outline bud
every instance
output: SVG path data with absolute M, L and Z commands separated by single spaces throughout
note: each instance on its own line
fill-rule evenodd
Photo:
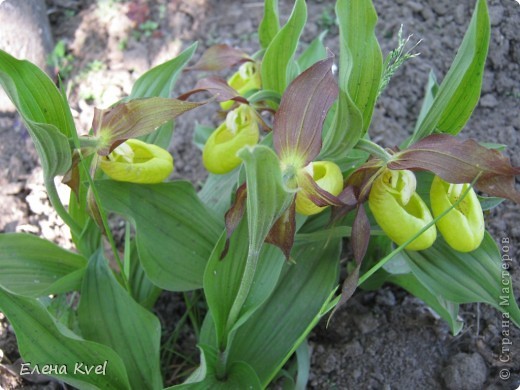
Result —
M 369 197 L 369 206 L 377 222 L 384 232 L 399 246 L 414 236 L 426 225 L 433 220 L 430 212 L 425 203 L 416 192 L 416 179 L 414 173 L 408 170 L 395 170 L 385 169 L 383 173 L 375 179 Z M 433 225 L 405 247 L 409 250 L 424 250 L 431 246 L 436 238 L 436 229 Z
M 309 164 L 302 170 L 308 173 L 320 188 L 335 196 L 336 196 L 343 190 L 343 177 L 340 168 L 335 163 L 327 161 L 316 161 Z M 306 215 L 313 215 L 319 213 L 326 208 L 318 206 L 311 200 L 313 195 L 304 189 L 301 189 L 296 196 L 296 211 L 301 214 Z
M 483 212 L 475 191 L 471 188 L 462 201 L 442 218 L 437 221 L 437 226 L 446 242 L 454 249 L 460 252 L 467 252 L 472 251 L 478 248 L 483 240 L 485 227 L 484 224 Z M 433 215 L 438 216 L 453 205 L 468 188 L 471 185 L 467 183 L 461 184 L 452 184 L 444 181 L 440 177 L 436 176 L 433 181 L 430 192 L 430 198 Z
M 114 180 L 121 181 L 146 184 L 159 183 L 166 179 L 173 170 L 173 159 L 169 152 L 155 145 L 146 143 L 136 139 L 129 139 L 117 147 L 107 156 L 101 157 L 99 164 L 104 173 Z
M 228 81 L 228 84 L 242 96 L 249 91 L 261 88 L 261 82 L 260 67 L 259 63 L 248 61 L 243 64 L 239 67 L 238 71 L 233 74 Z M 223 110 L 227 110 L 231 108 L 234 102 L 231 100 L 220 103 Z
M 225 122 L 220 125 L 209 137 L 204 147 L 202 156 L 204 165 L 209 172 L 217 174 L 224 174 L 236 168 L 241 163 L 241 159 L 237 156 L 237 152 L 245 146 L 252 146 L 259 142 L 259 129 L 256 120 L 254 110 L 247 105 L 241 105 L 228 113 Z

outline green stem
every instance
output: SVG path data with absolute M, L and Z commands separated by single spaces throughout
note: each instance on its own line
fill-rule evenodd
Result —
M 221 342 L 217 359 L 216 374 L 218 378 L 223 379 L 226 374 L 228 352 L 227 343 L 229 334 L 239 318 L 240 313 L 252 287 L 259 257 L 259 251 L 250 248 L 239 288 L 235 299 L 229 313 L 226 325 L 225 337 Z
M 81 234 L 82 230 L 78 223 L 74 220 L 65 208 L 62 203 L 60 199 L 53 179 L 49 180 L 46 180 L 45 183 L 46 188 L 49 199 L 53 207 L 62 220 L 69 226 L 74 235 L 78 236 Z
M 378 157 L 385 162 L 389 161 L 392 157 L 390 153 L 389 153 L 383 148 L 379 145 L 367 139 L 361 138 L 356 145 L 355 148 L 369 153 L 374 156 Z
M 103 227 L 105 231 L 107 239 L 108 240 L 115 259 L 118 265 L 123 282 L 127 290 L 131 295 L 131 288 L 127 276 L 125 272 L 123 263 L 121 262 L 115 242 L 108 223 L 108 219 L 105 211 L 101 206 L 101 202 L 93 179 L 90 175 L 83 163 L 81 163 L 82 168 L 84 171 L 90 186 L 90 190 L 91 190 L 101 218 Z M 83 162 L 83 157 L 81 157 L 81 162 Z

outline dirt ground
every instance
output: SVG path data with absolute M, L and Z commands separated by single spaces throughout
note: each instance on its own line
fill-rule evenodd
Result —
M 501 314 L 486 305 L 462 305 L 460 315 L 465 322 L 464 328 L 458 336 L 451 335 L 447 325 L 420 301 L 395 286 L 387 286 L 376 292 L 358 291 L 347 305 L 341 309 L 328 329 L 321 323 L 311 335 L 312 361 L 309 389 L 427 389 L 474 390 L 517 389 L 520 385 L 520 330 L 513 328 L 509 337 L 512 342 L 511 361 L 505 365 L 498 360 L 503 343 Z M 258 50 L 256 31 L 262 15 L 262 1 L 200 0 L 132 0 L 47 0 L 49 17 L 55 42 L 64 41 L 65 54 L 54 56 L 54 61 L 66 74 L 73 113 L 80 132 L 87 132 L 91 124 L 94 107 L 106 107 L 129 93 L 136 78 L 152 66 L 173 57 L 195 40 L 199 42 L 196 57 L 214 43 L 227 43 L 252 53 Z M 384 56 L 395 46 L 399 27 L 403 23 L 405 35 L 413 34 L 412 42 L 422 40 L 417 50 L 421 55 L 403 66 L 393 79 L 377 105 L 370 131 L 372 137 L 388 146 L 398 144 L 413 127 L 420 108 L 428 74 L 432 68 L 440 82 L 446 73 L 469 22 L 474 1 L 373 0 L 380 17 L 377 32 Z M 508 145 L 506 152 L 515 166 L 520 166 L 520 124 L 518 120 L 520 97 L 520 6 L 515 0 L 488 0 L 492 27 L 490 47 L 480 102 L 461 136 Z M 15 113 L 0 113 L 0 231 L 33 233 L 70 247 L 69 234 L 51 208 L 45 194 L 41 170 L 26 130 Z M 198 150 L 191 143 L 194 122 L 216 123 L 213 107 L 179 118 L 170 150 L 175 158 L 175 177 L 185 177 L 197 183 L 205 177 Z M 520 207 L 507 200 L 488 214 L 486 222 L 495 239 L 510 238 L 514 261 L 511 270 L 517 295 L 520 284 Z M 11 365 L 18 358 L 13 332 L 0 312 L 0 388 L 61 388 L 58 383 L 39 378 L 37 383 L 20 382 Z M 304 42 L 310 42 L 323 29 L 330 29 L 325 42 L 336 54 L 338 33 L 333 16 L 333 0 L 308 0 L 309 21 L 303 36 Z M 167 334 L 172 320 L 182 308 L 179 298 L 165 292 L 158 302 L 156 309 Z M 187 73 L 178 84 L 174 94 L 180 94 L 194 86 L 195 76 Z M 279 0 L 283 19 L 289 16 L 292 1 Z M 198 354 L 187 333 L 186 353 Z M 506 368 L 512 376 L 505 380 L 499 376 Z M 165 377 L 173 383 L 173 366 Z

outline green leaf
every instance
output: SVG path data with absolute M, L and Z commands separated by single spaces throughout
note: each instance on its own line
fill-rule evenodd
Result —
M 136 245 L 135 246 L 135 239 L 129 246 L 130 255 L 125 260 L 125 266 L 129 264 L 128 280 L 132 291 L 132 297 L 145 308 L 151 310 L 153 307 L 162 290 L 153 284 L 147 276 L 142 267 L 138 255 Z
M 435 244 L 429 249 L 417 252 L 411 251 L 403 251 L 402 253 L 416 278 L 434 295 L 455 303 L 483 302 L 488 303 L 509 316 L 520 327 L 520 310 L 515 300 L 511 279 L 508 271 L 501 263 L 501 256 L 495 243 L 490 235 L 486 232 L 483 242 L 477 250 L 467 253 L 456 252 L 447 245 L 442 238 L 438 238 Z
M 133 388 L 146 389 L 162 389 L 162 384 L 159 357 L 161 330 L 160 322 L 155 316 L 135 302 L 117 281 L 108 266 L 108 262 L 100 250 L 91 257 L 84 277 L 78 314 L 79 323 L 83 336 L 88 339 L 105 345 L 113 349 L 122 358 L 128 373 L 129 378 Z
M 297 61 L 298 66 L 301 72 L 304 71 L 317 62 L 326 58 L 327 56 L 327 50 L 323 44 L 323 40 L 327 33 L 327 31 L 323 31 L 314 39 L 300 56 Z
M 25 362 L 30 363 L 33 368 L 35 364 L 41 368 L 45 365 L 51 365 L 59 367 L 66 367 L 67 374 L 52 375 L 52 376 L 80 389 L 131 389 L 125 367 L 120 357 L 110 348 L 104 345 L 82 339 L 54 319 L 39 301 L 33 298 L 29 298 L 13 295 L 0 288 L 0 310 L 7 316 L 15 331 L 20 353 Z M 84 371 L 85 367 L 102 366 L 106 361 L 106 368 L 105 375 L 93 373 L 86 375 L 80 372 L 75 372 L 75 364 L 83 364 L 80 368 Z
M 231 205 L 232 195 L 236 189 L 240 170 L 236 169 L 223 175 L 209 173 L 208 177 L 205 182 L 202 188 L 198 193 L 199 197 L 204 204 L 211 209 L 223 220 L 225 214 L 229 209 Z
M 262 257 L 262 246 L 271 228 L 275 222 L 293 201 L 294 194 L 286 190 L 282 182 L 282 176 L 278 159 L 271 149 L 262 145 L 257 145 L 253 147 L 246 147 L 240 150 L 238 156 L 244 160 L 247 188 L 247 239 L 245 232 L 240 235 L 238 240 L 232 237 L 230 250 L 223 262 L 230 261 L 233 256 L 235 261 L 242 261 L 243 271 L 235 270 L 229 270 L 229 264 L 223 264 L 223 277 L 228 288 L 235 289 L 223 308 L 217 308 L 213 314 L 216 316 L 220 350 L 226 349 L 227 339 L 232 330 L 240 325 L 248 314 L 257 304 L 249 306 L 250 301 L 255 301 L 255 295 L 258 287 L 255 278 L 260 277 L 263 264 L 259 268 L 259 262 Z M 224 247 L 225 234 L 222 236 L 212 255 L 212 259 L 204 278 L 204 289 L 221 288 L 218 271 L 215 279 L 214 277 L 215 257 L 220 255 Z M 208 294 L 208 301 L 217 300 L 220 293 L 215 291 Z M 271 253 L 269 263 L 277 258 Z M 234 256 L 231 252 L 239 252 L 240 256 Z M 265 283 L 269 284 L 269 278 L 274 278 L 271 274 Z M 264 294 L 260 292 L 261 300 Z
M 439 86 L 434 72 L 431 70 L 429 74 L 427 84 L 425 90 L 425 94 L 424 98 L 419 115 L 417 119 L 416 127 L 413 131 L 416 132 L 420 123 L 424 120 L 425 116 L 427 115 L 431 108 L 439 89 Z
M 46 74 L 33 64 L 27 61 L 19 61 L 0 49 L 0 84 L 16 107 L 28 129 L 30 135 L 40 158 L 47 185 L 54 176 L 64 174 L 69 168 L 71 164 L 71 154 L 68 139 L 75 130 L 69 108 L 56 87 Z
M 485 63 L 487 55 L 490 36 L 490 24 L 486 0 L 478 0 L 469 26 L 455 58 L 447 74 L 441 84 L 427 113 L 417 125 L 413 135 L 408 144 L 412 144 L 437 130 L 441 132 L 455 135 L 459 133 L 471 115 L 479 99 L 480 95 Z
M 340 249 L 340 242 L 337 238 L 325 243 L 314 243 L 296 246 L 292 253 L 296 264 L 286 264 L 276 288 L 267 301 L 238 329 L 233 341 L 229 355 L 229 362 L 242 361 L 254 368 L 264 388 L 278 372 L 313 328 L 324 313 L 322 309 L 329 299 L 331 292 L 337 284 Z
M 266 0 L 264 3 L 264 14 L 258 30 L 259 40 L 262 48 L 266 49 L 270 44 L 280 29 L 279 17 L 278 12 L 278 0 Z
M 26 234 L 6 233 L 8 234 L 0 234 L 0 284 L 4 289 L 13 293 L 29 297 L 35 297 L 66 292 L 79 288 L 84 270 L 87 263 L 85 258 L 81 256 L 63 249 L 48 241 L 32 235 Z
M 211 253 L 223 229 L 223 222 L 201 203 L 190 183 L 181 181 L 154 185 L 143 185 L 105 180 L 96 183 L 102 203 L 106 208 L 130 218 L 135 225 L 137 247 L 142 266 L 150 280 L 159 287 L 173 291 L 183 291 L 201 288 L 204 270 Z
M 164 390 L 177 390 L 181 389 L 196 390 L 214 390 L 242 389 L 259 390 L 263 388 L 254 370 L 247 364 L 243 362 L 237 362 L 233 364 L 225 378 L 218 378 L 216 374 L 215 367 L 217 363 L 217 356 L 214 350 L 209 347 L 204 346 L 200 346 L 201 352 L 201 366 L 195 372 L 195 376 L 190 376 L 189 380 L 180 385 L 170 387 Z
M 354 110 L 348 103 L 348 99 L 339 102 L 340 106 L 338 110 L 339 114 L 344 109 L 352 111 L 346 119 L 351 118 L 356 120 L 349 132 L 349 138 L 354 138 L 348 143 L 349 147 L 353 146 L 359 137 L 366 132 L 370 124 L 375 103 L 377 98 L 383 65 L 382 53 L 375 35 L 375 26 L 377 22 L 377 14 L 371 1 L 363 0 L 337 0 L 336 5 L 336 11 L 340 32 L 340 59 L 339 72 L 340 78 L 339 83 L 340 89 L 350 99 L 362 115 L 362 129 L 358 129 L 359 121 Z M 338 126 L 345 126 L 345 122 L 338 122 Z
M 162 97 L 166 98 L 170 97 L 171 92 L 182 70 L 191 59 L 197 47 L 196 41 L 175 58 L 153 68 L 148 71 L 137 79 L 128 98 L 129 99 L 152 97 Z
M 226 241 L 226 233 L 223 233 L 210 258 L 204 277 L 204 290 L 209 308 L 212 314 L 216 328 L 217 344 L 221 349 L 225 348 L 231 327 L 236 323 L 228 324 L 229 316 L 241 284 L 245 269 L 249 246 L 248 241 L 248 230 L 247 221 L 243 220 L 231 236 L 229 248 L 225 257 L 220 258 Z M 274 288 L 284 263 L 284 256 L 279 250 L 270 245 L 263 245 L 259 258 L 252 286 L 239 314 L 240 323 L 245 321 L 267 298 Z
M 280 29 L 267 48 L 263 59 L 261 71 L 262 75 L 262 85 L 263 89 L 272 90 L 282 94 L 287 86 L 290 82 L 292 59 L 296 51 L 298 45 L 299 39 L 305 25 L 307 17 L 307 9 L 305 0 L 296 0 L 293 10 L 286 24 Z
M 307 341 L 305 341 L 300 344 L 296 351 L 297 365 L 297 374 L 295 390 L 306 390 L 309 378 L 311 362 L 311 353 L 309 345 Z

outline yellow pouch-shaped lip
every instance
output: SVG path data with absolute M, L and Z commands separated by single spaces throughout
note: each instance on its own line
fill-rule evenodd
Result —
M 246 105 L 240 105 L 238 108 L 228 113 L 226 121 L 219 126 L 209 137 L 204 147 L 202 156 L 204 166 L 209 172 L 217 174 L 226 174 L 241 164 L 241 159 L 237 156 L 237 152 L 244 147 L 255 145 L 259 139 L 259 130 L 253 109 Z
M 400 245 L 415 235 L 427 224 L 433 220 L 430 211 L 424 202 L 415 191 L 416 183 L 414 174 L 410 171 L 405 170 L 401 171 L 386 169 L 374 182 L 369 197 L 369 206 L 378 224 L 391 240 Z M 436 239 L 436 229 L 433 225 L 405 247 L 409 250 L 424 250 L 431 246 Z
M 436 222 L 437 226 L 446 242 L 454 249 L 461 252 L 467 252 L 472 251 L 478 248 L 483 240 L 485 228 L 483 213 L 480 203 L 474 190 L 470 189 L 464 199 L 446 215 Z M 471 184 L 451 184 L 436 176 L 433 181 L 430 191 L 430 199 L 433 215 L 436 217 L 452 206 L 458 199 L 468 188 Z
M 327 161 L 315 161 L 307 165 L 304 169 L 311 176 L 318 186 L 333 195 L 336 196 L 343 190 L 343 177 L 340 168 L 335 163 Z M 309 197 L 311 195 L 301 189 L 296 196 L 296 211 L 301 214 L 306 215 L 313 215 L 319 213 L 327 207 L 320 207 L 313 203 Z
M 229 86 L 230 86 L 234 89 L 242 96 L 249 91 L 261 88 L 261 77 L 258 63 L 248 61 L 240 66 L 238 71 L 233 74 L 228 81 Z M 234 101 L 231 100 L 220 103 L 222 110 L 228 110 L 233 106 Z
M 100 167 L 106 175 L 114 180 L 121 181 L 145 184 L 159 183 L 165 180 L 173 170 L 173 158 L 169 152 L 155 145 L 146 143 L 136 139 L 129 139 L 115 149 L 107 156 L 100 159 Z

